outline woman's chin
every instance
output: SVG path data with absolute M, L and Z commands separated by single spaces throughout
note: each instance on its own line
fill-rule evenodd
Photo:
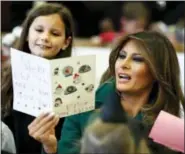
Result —
M 117 85 L 116 87 L 119 92 L 126 92 L 130 91 L 130 89 L 126 87 L 121 85 Z

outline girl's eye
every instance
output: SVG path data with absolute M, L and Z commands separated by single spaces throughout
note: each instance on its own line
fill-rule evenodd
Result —
M 35 29 L 35 31 L 39 32 L 43 32 L 43 30 L 41 29 Z
M 126 55 L 122 53 L 119 53 L 118 58 L 122 59 L 126 58 Z
M 56 36 L 60 36 L 61 34 L 58 32 L 53 31 L 52 33 L 51 31 L 52 35 Z
M 144 58 L 142 57 L 133 57 L 133 60 L 137 62 L 143 62 L 144 60 Z

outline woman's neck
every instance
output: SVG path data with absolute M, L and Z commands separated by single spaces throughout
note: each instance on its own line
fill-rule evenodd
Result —
M 147 92 L 146 94 L 146 92 L 135 95 L 136 94 L 132 95 L 134 94 L 121 94 L 121 104 L 122 106 L 129 116 L 134 117 L 136 116 L 141 109 L 144 104 L 148 103 L 149 96 L 149 92 L 151 91 Z

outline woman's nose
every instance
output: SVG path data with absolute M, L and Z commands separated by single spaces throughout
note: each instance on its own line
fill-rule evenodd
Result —
M 123 68 L 130 69 L 131 67 L 130 60 L 128 59 L 124 59 L 121 64 L 122 69 Z

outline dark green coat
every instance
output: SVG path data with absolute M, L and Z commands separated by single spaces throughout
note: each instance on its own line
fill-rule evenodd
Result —
M 58 143 L 58 154 L 78 154 L 80 149 L 79 144 L 79 142 L 83 134 L 85 127 L 86 127 L 90 117 L 95 112 L 93 111 L 89 111 L 91 112 L 80 113 L 82 114 L 75 115 L 68 117 L 65 119 L 62 131 L 62 133 L 60 141 Z M 96 109 L 100 108 L 104 102 L 106 96 L 111 90 L 115 91 L 115 86 L 114 82 L 109 82 L 105 83 L 101 86 L 100 86 L 96 92 L 96 99 L 95 101 L 96 105 Z M 135 118 L 140 119 L 140 115 L 139 115 Z

